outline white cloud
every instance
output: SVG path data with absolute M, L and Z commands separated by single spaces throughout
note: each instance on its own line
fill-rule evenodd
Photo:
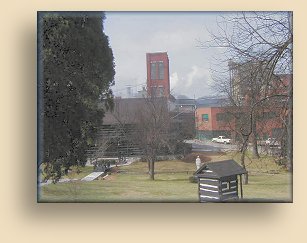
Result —
M 185 82 L 185 87 L 192 87 L 196 80 L 204 79 L 202 80 L 207 81 L 210 76 L 210 74 L 208 70 L 202 67 L 200 67 L 196 65 L 192 66 L 192 71 L 187 74 L 186 83 Z M 195 88 L 197 88 L 196 86 Z
M 187 83 L 186 81 L 185 87 L 190 87 L 192 85 L 194 77 L 196 76 L 198 71 L 198 67 L 197 66 L 193 66 L 192 69 L 192 71 L 191 72 L 187 74 Z
M 170 83 L 171 89 L 175 88 L 177 85 L 179 80 L 178 75 L 178 74 L 179 73 L 175 72 L 171 74 L 170 79 Z
M 212 54 L 212 50 L 203 50 L 199 48 L 197 40 L 203 41 L 207 40 L 209 35 L 205 27 L 207 25 L 211 26 L 215 21 L 216 14 L 203 12 L 191 13 L 187 12 L 169 13 L 155 12 L 151 13 L 143 12 L 138 13 L 130 12 L 107 12 L 107 18 L 105 22 L 105 32 L 109 37 L 110 43 L 115 59 L 116 83 L 113 90 L 125 90 L 128 85 L 135 86 L 146 82 L 146 52 L 167 51 L 170 63 L 170 81 L 171 89 L 176 91 L 176 93 L 186 95 L 192 97 L 196 94 L 196 97 L 208 91 L 208 82 L 212 82 L 209 71 L 209 58 Z

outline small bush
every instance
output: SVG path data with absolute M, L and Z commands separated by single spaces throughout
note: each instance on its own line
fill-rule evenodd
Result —
M 189 177 L 189 181 L 192 183 L 198 183 L 198 179 L 197 176 L 194 175 Z
M 185 155 L 179 154 L 174 156 L 176 157 L 175 158 L 178 160 L 183 160 L 184 156 Z
M 279 158 L 275 160 L 275 163 L 280 166 L 286 169 L 289 169 L 287 168 L 288 166 L 288 162 L 287 158 L 286 158 L 282 157 L 284 158 Z
M 115 165 L 116 164 L 116 160 L 102 160 L 98 161 L 94 163 L 94 167 L 93 169 L 95 172 L 108 170 L 109 169 L 111 165 Z

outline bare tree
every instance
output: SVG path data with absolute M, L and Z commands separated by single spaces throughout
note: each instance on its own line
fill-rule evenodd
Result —
M 97 136 L 96 134 L 96 139 L 93 154 L 92 152 L 91 159 L 92 159 L 91 163 L 96 167 L 98 166 L 100 160 L 104 157 L 105 157 L 105 154 L 110 145 L 111 139 L 109 136 L 105 136 L 102 129 L 102 131 L 98 132 Z
M 240 135 L 242 139 L 241 148 L 242 157 L 241 162 L 244 166 L 244 159 L 248 141 L 251 140 L 253 149 L 253 153 L 255 157 L 259 156 L 257 148 L 257 126 L 261 121 L 264 111 L 269 112 L 274 105 L 274 112 L 280 113 L 277 115 L 283 122 L 286 132 L 282 134 L 288 142 L 288 165 L 291 170 L 292 166 L 292 93 L 292 79 L 284 90 L 280 89 L 284 82 L 279 77 L 280 74 L 292 74 L 293 46 L 293 37 L 292 12 L 241 12 L 239 13 L 231 13 L 218 19 L 217 22 L 218 29 L 211 32 L 212 40 L 201 44 L 202 48 L 216 47 L 224 51 L 220 58 L 216 59 L 218 65 L 225 67 L 224 71 L 211 69 L 215 78 L 214 89 L 220 94 L 225 95 L 228 99 L 227 107 L 231 106 L 233 110 L 228 110 L 237 120 L 236 133 Z M 275 108 L 278 103 L 280 108 Z
M 144 104 L 139 107 L 138 111 L 135 115 L 137 129 L 134 135 L 134 139 L 137 140 L 139 145 L 142 149 L 145 157 L 148 163 L 148 168 L 151 180 L 154 180 L 154 165 L 158 155 L 163 149 L 167 149 L 171 147 L 170 140 L 171 142 L 171 135 L 170 131 L 171 125 L 171 119 L 166 98 L 161 98 L 149 97 L 144 99 Z
M 259 118 L 263 117 L 263 114 L 268 113 L 270 106 L 267 105 L 268 102 L 259 102 L 260 100 L 265 99 L 269 96 L 276 95 L 276 92 L 268 92 L 269 88 L 268 83 L 265 77 L 270 70 L 266 69 L 266 63 L 262 62 L 256 62 L 250 61 L 245 63 L 235 64 L 232 62 L 230 63 L 231 75 L 230 83 L 231 85 L 231 97 L 230 101 L 232 106 L 235 106 L 240 109 L 242 113 L 247 113 L 248 118 L 250 118 L 252 114 L 252 119 L 244 119 L 250 129 L 250 138 L 252 146 L 253 158 L 259 158 L 258 148 L 257 143 L 258 133 L 257 126 L 262 125 L 267 121 Z M 270 84 L 279 79 L 275 75 L 271 77 Z M 274 101 L 273 99 L 270 101 Z

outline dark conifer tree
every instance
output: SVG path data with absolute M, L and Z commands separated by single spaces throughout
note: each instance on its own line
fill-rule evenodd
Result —
M 109 45 L 108 37 L 103 32 L 104 13 L 94 14 L 50 13 L 39 16 L 39 25 L 41 29 L 41 42 L 40 51 L 42 66 L 42 99 L 38 102 L 42 102 L 43 148 L 42 164 L 44 163 L 44 171 L 47 179 L 51 178 L 56 182 L 72 165 L 84 166 L 86 161 L 86 149 L 93 143 L 96 130 L 103 118 L 105 110 L 112 108 L 113 95 L 110 88 L 114 83 L 114 60 L 112 50 Z

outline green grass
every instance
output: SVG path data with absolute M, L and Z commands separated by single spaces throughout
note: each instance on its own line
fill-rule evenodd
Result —
M 66 178 L 70 179 L 74 178 L 76 179 L 80 179 L 91 173 L 93 171 L 93 167 L 89 166 L 81 167 L 79 167 L 79 172 L 77 173 L 78 168 L 76 167 L 78 166 L 74 166 L 70 169 L 73 170 L 67 175 L 63 175 L 62 178 Z M 45 165 L 41 165 L 41 170 L 42 172 L 41 177 L 42 181 L 45 177 L 45 173 L 43 172 L 44 166 Z
M 252 200 L 262 200 L 283 201 L 292 201 L 292 177 L 290 173 L 268 174 L 262 173 L 257 174 L 253 174 L 249 176 L 249 185 L 243 185 L 243 190 L 244 198 Z
M 93 202 L 102 201 L 106 202 L 123 201 L 128 201 L 132 202 L 141 201 L 179 201 L 194 202 L 198 200 L 197 191 L 197 184 L 191 183 L 188 180 L 194 171 L 194 164 L 190 164 L 181 162 L 167 161 L 169 162 L 156 162 L 155 166 L 156 172 L 154 181 L 150 180 L 147 172 L 147 163 L 142 162 L 138 162 L 126 167 L 118 167 L 118 173 L 113 173 L 104 180 L 98 180 L 91 182 L 83 182 L 79 181 L 66 183 L 53 184 L 42 187 L 41 194 L 41 201 L 89 201 Z M 176 163 L 182 172 L 177 173 L 173 168 Z
M 248 151 L 246 154 L 245 161 L 246 168 L 249 172 L 250 174 L 257 173 L 280 173 L 285 172 L 285 169 L 274 162 L 274 158 L 272 156 L 264 155 L 260 155 L 260 159 L 256 159 L 252 158 L 252 154 Z M 228 152 L 227 154 L 223 155 L 211 156 L 212 161 L 215 161 L 229 159 L 233 159 L 240 164 L 241 154 L 238 152 Z
M 147 172 L 147 163 L 141 162 L 136 162 L 129 166 L 122 167 L 118 167 L 117 171 L 108 176 L 105 180 L 98 180 L 90 182 L 84 182 L 78 181 L 46 185 L 41 188 L 39 201 L 44 202 L 198 202 L 198 184 L 189 182 L 189 178 L 195 170 L 195 163 L 187 163 L 179 161 L 162 161 L 155 163 L 155 181 L 150 180 Z M 274 164 L 270 158 L 262 158 L 258 161 L 254 160 L 249 166 L 250 173 L 248 185 L 243 185 L 244 198 L 250 200 L 270 200 L 281 201 L 279 200 L 291 201 L 291 175 L 279 167 Z M 81 174 L 71 173 L 69 177 L 74 177 L 81 178 L 92 171 L 92 167 L 84 167 Z M 213 160 L 223 159 L 220 156 L 211 158 Z M 276 174 L 266 173 L 272 170 Z M 261 166 L 257 163 L 262 163 Z
M 81 167 L 79 167 L 79 171 L 77 174 L 77 167 L 75 166 L 73 167 L 72 168 L 72 173 L 71 171 L 68 175 L 64 176 L 63 177 L 63 178 L 67 178 L 71 179 L 73 178 L 77 179 L 81 179 L 87 175 L 93 172 L 93 167 L 89 166 Z

